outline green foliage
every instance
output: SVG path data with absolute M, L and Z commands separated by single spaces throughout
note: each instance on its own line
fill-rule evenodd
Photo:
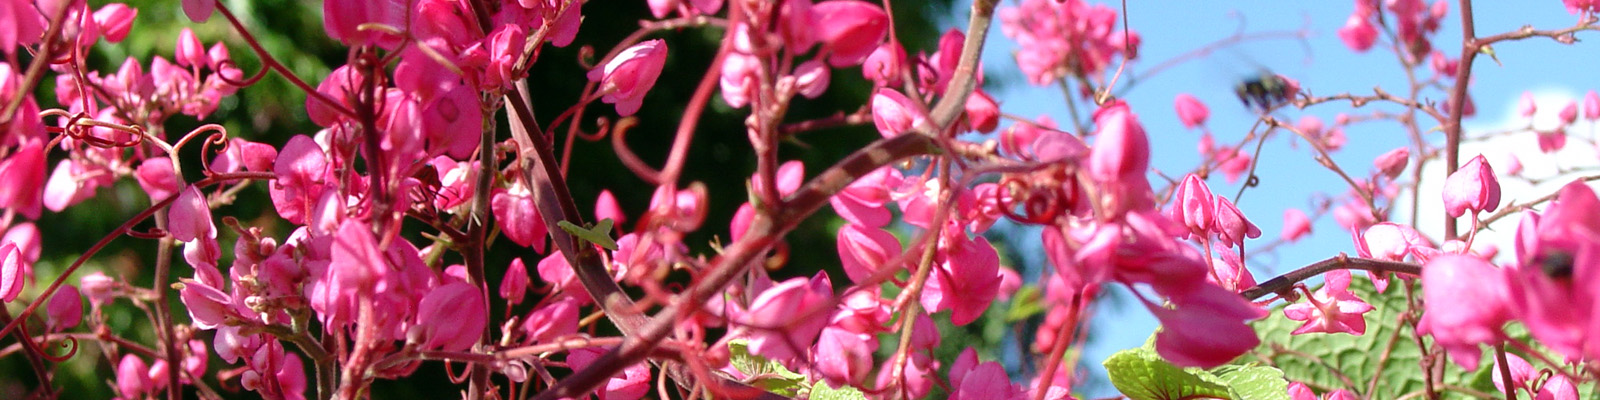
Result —
M 1350 286 L 1350 291 L 1374 306 L 1374 310 L 1365 315 L 1367 330 L 1364 335 L 1316 333 L 1291 335 L 1303 322 L 1286 319 L 1278 306 L 1269 317 L 1253 324 L 1263 343 L 1252 353 L 1257 359 L 1281 369 L 1289 380 L 1305 383 L 1319 391 L 1344 389 L 1368 398 L 1399 398 L 1425 389 L 1424 375 L 1419 367 L 1422 353 L 1417 344 L 1411 324 L 1401 322 L 1401 316 L 1408 308 L 1405 297 L 1404 281 L 1394 281 L 1386 293 L 1379 294 L 1370 283 L 1358 280 Z M 1471 377 L 1460 368 L 1442 358 L 1436 362 L 1446 363 L 1443 377 L 1446 384 L 1466 387 Z
M 1127 397 L 1134 400 L 1168 400 L 1202 398 L 1211 398 L 1241 400 L 1288 400 L 1287 385 L 1282 372 L 1273 367 L 1261 366 L 1228 365 L 1208 371 L 1200 368 L 1181 368 L 1165 361 L 1150 347 L 1142 347 L 1121 351 L 1111 356 L 1104 363 L 1113 385 Z
M 729 362 L 736 369 L 750 378 L 745 382 L 753 386 L 787 396 L 796 396 L 801 389 L 807 389 L 819 391 L 826 388 L 829 393 L 845 391 L 829 389 L 825 384 L 814 387 L 806 380 L 805 376 L 789 370 L 781 364 L 749 353 L 747 340 L 735 340 L 728 343 L 729 353 Z M 848 397 L 832 397 L 842 399 Z
M 1031 284 L 1022 286 L 1013 296 L 1010 304 L 1006 312 L 1005 321 L 1009 323 L 1025 320 L 1035 315 L 1043 313 L 1046 310 L 1043 301 L 1042 291 L 1038 285 Z
M 819 382 L 818 384 L 812 387 L 808 398 L 811 400 L 863 400 L 867 399 L 866 394 L 853 387 L 847 386 L 841 389 L 835 389 L 824 383 Z

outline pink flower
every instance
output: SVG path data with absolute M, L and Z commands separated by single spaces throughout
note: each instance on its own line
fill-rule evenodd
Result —
M 0 304 L 14 301 L 21 291 L 28 276 L 29 269 L 15 245 L 9 242 L 0 245 Z
M 214 239 L 216 235 L 215 225 L 212 220 L 209 206 L 197 187 L 191 185 L 186 188 L 173 203 L 169 212 L 168 228 L 175 239 L 184 242 L 189 242 L 198 239 Z
M 830 326 L 821 331 L 815 350 L 815 370 L 823 376 L 831 386 L 856 386 L 864 383 L 873 366 L 873 352 L 877 350 L 878 342 L 874 335 L 854 332 L 849 330 Z
M 513 305 L 520 303 L 526 294 L 529 283 L 529 277 L 524 263 L 520 257 L 512 260 L 501 282 L 499 289 L 499 294 Z
M 183 185 L 181 178 L 177 176 L 173 168 L 172 160 L 166 157 L 152 157 L 144 160 L 135 171 L 134 175 L 141 188 L 146 192 L 152 203 L 164 201 L 180 190 Z
M 1407 226 L 1389 222 L 1384 222 L 1372 226 L 1356 236 L 1356 242 L 1358 253 L 1361 257 L 1373 258 L 1391 261 L 1403 261 L 1407 255 L 1411 253 L 1415 247 L 1426 245 L 1419 232 Z
M 0 4 L 0 19 L 7 22 L 4 27 L 0 29 L 0 49 L 7 54 L 14 54 L 18 45 L 31 45 L 37 43 L 44 32 L 47 22 L 38 9 L 34 6 L 32 1 L 22 0 L 2 0 Z
M 38 261 L 42 250 L 41 243 L 42 238 L 40 232 L 35 224 L 31 222 L 23 222 L 12 226 L 6 230 L 3 237 L 3 241 L 15 244 L 26 262 L 31 263 Z
M 1585 94 L 1583 105 L 1583 115 L 1585 119 L 1592 121 L 1600 120 L 1600 94 L 1597 94 L 1595 90 L 1590 90 Z
M 889 260 L 900 255 L 902 250 L 899 240 L 887 232 L 877 228 L 865 227 L 854 223 L 842 226 L 838 232 L 837 246 L 842 262 L 842 267 L 849 279 L 855 282 L 863 282 L 882 268 L 890 268 L 899 267 L 886 264 Z
M 1586 13 L 1600 13 L 1600 0 L 1563 0 L 1563 3 L 1571 14 Z
M 580 300 L 571 296 L 562 295 L 559 299 L 534 310 L 524 320 L 521 326 L 528 343 L 547 343 L 564 336 L 573 334 L 577 332 L 580 315 Z
M 945 238 L 946 244 L 938 256 L 942 259 L 923 289 L 921 300 L 924 307 L 931 312 L 953 310 L 950 321 L 957 326 L 968 324 L 980 317 L 997 295 L 1002 279 L 999 273 L 999 255 L 986 238 L 979 236 L 974 239 L 969 239 L 957 228 L 953 238 Z
M 174 57 L 174 61 L 180 66 L 197 68 L 211 65 L 206 49 L 190 28 L 184 28 L 178 35 Z
M 1221 241 L 1230 248 L 1242 246 L 1245 238 L 1258 238 L 1261 234 L 1260 229 L 1254 224 L 1250 222 L 1234 204 L 1223 196 L 1214 196 L 1215 202 L 1215 217 L 1213 229 L 1218 235 Z
M 596 205 L 595 216 L 597 220 L 612 219 L 616 225 L 620 225 L 627 221 L 627 217 L 619 205 L 615 197 L 609 190 L 603 189 L 598 196 L 596 200 Z
M 14 211 L 31 219 L 37 219 L 41 211 L 43 196 L 45 155 L 43 147 L 44 143 L 40 141 L 28 141 L 19 148 L 8 158 L 0 162 L 0 207 Z
M 1118 102 L 1096 111 L 1095 118 L 1097 140 L 1093 146 L 1088 161 L 1089 175 L 1098 182 L 1115 182 L 1141 180 L 1149 168 L 1150 154 L 1150 145 L 1148 137 L 1136 117 L 1125 103 Z
M 1217 211 L 1217 205 L 1209 188 L 1197 175 L 1189 173 L 1179 185 L 1173 197 L 1173 204 L 1168 216 L 1175 222 L 1181 222 L 1189 229 L 1189 233 L 1203 239 L 1207 237 L 1213 228 L 1213 224 Z
M 1429 66 L 1434 71 L 1436 75 L 1445 76 L 1454 79 L 1457 74 L 1459 67 L 1459 61 L 1445 56 L 1443 52 L 1435 50 L 1431 53 Z
M 1538 392 L 1534 394 L 1534 400 L 1578 400 L 1580 395 L 1574 383 L 1563 374 L 1558 373 L 1553 375 L 1547 380 L 1543 384 Z
M 82 296 L 77 288 L 71 285 L 62 285 L 52 296 L 46 308 L 49 325 L 52 331 L 60 331 L 76 327 L 83 320 L 83 307 Z
M 1584 182 L 1575 180 L 1562 188 L 1557 198 L 1542 216 L 1527 212 L 1518 228 L 1516 245 L 1517 267 L 1505 270 L 1508 291 L 1518 317 L 1541 343 L 1573 358 L 1600 354 L 1600 348 L 1589 336 L 1590 326 L 1595 317 L 1594 299 L 1600 298 L 1600 287 L 1591 284 L 1596 281 L 1595 255 L 1600 246 L 1593 238 L 1600 237 L 1600 200 Z
M 1509 374 L 1512 381 L 1510 386 L 1514 389 L 1522 389 L 1527 390 L 1532 388 L 1527 384 L 1539 377 L 1540 372 L 1525 360 L 1515 354 L 1507 353 L 1506 356 L 1509 369 Z M 1503 392 L 1506 390 L 1506 384 L 1503 380 L 1503 376 L 1501 365 L 1497 362 L 1492 364 L 1492 379 L 1496 387 Z
M 1311 233 L 1311 222 L 1308 217 L 1303 211 L 1293 208 L 1285 209 L 1284 215 L 1283 230 L 1280 237 L 1285 241 L 1289 242 L 1293 242 Z
M 491 209 L 495 215 L 495 219 L 508 239 L 520 246 L 530 247 L 539 252 L 545 251 L 548 228 L 537 210 L 531 193 L 521 181 L 516 181 L 510 188 L 496 191 L 491 200 Z
M 1448 350 L 1454 361 L 1465 368 L 1476 368 L 1481 352 L 1477 345 L 1495 342 L 1501 339 L 1500 327 L 1511 319 L 1506 284 L 1500 277 L 1504 275 L 1492 265 L 1481 259 L 1469 256 L 1446 254 L 1432 259 L 1422 269 L 1423 298 L 1426 308 L 1418 327 L 1419 332 L 1432 334 L 1436 342 Z
M 761 66 L 759 59 L 752 55 L 739 52 L 730 52 L 722 62 L 719 84 L 724 101 L 731 107 L 740 108 L 750 103 L 752 91 L 758 83 L 758 70 Z
M 257 172 L 271 172 L 275 160 L 277 156 L 277 149 L 271 145 L 263 143 L 253 142 L 235 138 L 230 141 L 225 150 L 212 159 L 209 168 L 218 172 L 237 172 L 242 170 Z
M 604 66 L 590 71 L 587 78 L 593 82 L 600 82 L 599 93 L 604 93 L 602 101 L 608 104 L 615 104 L 618 115 L 629 116 L 637 112 L 641 106 L 645 95 L 653 86 L 659 77 L 667 56 L 667 47 L 664 40 L 657 39 L 639 43 L 626 49 Z
M 801 355 L 805 349 L 809 348 L 826 324 L 831 313 L 827 308 L 833 296 L 831 281 L 825 272 L 820 272 L 811 279 L 793 278 L 773 286 L 764 291 L 752 301 L 749 311 L 740 319 L 747 326 L 751 352 L 775 360 L 791 360 Z
M 182 7 L 186 16 L 192 21 L 198 23 L 202 23 L 209 19 L 214 12 L 216 5 L 216 0 L 183 0 Z
M 283 147 L 273 165 L 273 171 L 277 177 L 270 187 L 270 194 L 276 209 L 280 216 L 292 223 L 304 224 L 315 201 L 320 198 L 324 188 L 323 180 L 329 166 L 323 151 L 317 143 L 308 136 L 298 135 L 289 140 Z
M 979 88 L 973 92 L 968 98 L 964 108 L 968 126 L 971 130 L 986 133 L 992 133 L 998 126 L 1000 115 L 999 107 L 995 100 Z
M 954 392 L 948 399 L 953 400 L 979 400 L 994 399 L 999 400 L 1028 398 L 1025 391 L 1013 384 L 1000 364 L 992 361 L 970 365 L 976 362 L 976 353 L 969 348 L 958 359 L 950 374 L 949 380 L 954 387 Z
M 918 105 L 897 90 L 886 88 L 880 88 L 873 97 L 871 103 L 874 124 L 882 136 L 886 138 L 896 136 L 907 132 L 927 123 L 926 114 Z
M 1343 389 L 1339 389 L 1327 393 L 1324 395 L 1323 400 L 1358 400 L 1362 398 L 1348 391 Z
M 1558 128 L 1549 132 L 1537 131 L 1535 132 L 1540 150 L 1544 153 L 1553 153 L 1560 150 L 1565 146 L 1567 139 L 1564 129 Z
M 862 66 L 862 72 L 864 77 L 879 86 L 893 87 L 900 85 L 902 68 L 905 63 L 906 55 L 903 49 L 895 43 L 887 42 L 880 45 L 867 57 Z
M 810 99 L 814 99 L 820 96 L 825 92 L 829 85 L 831 77 L 831 70 L 822 63 L 815 60 L 811 60 L 802 63 L 796 67 L 794 72 L 795 84 L 799 94 Z
M 1400 147 L 1383 154 L 1374 160 L 1374 167 L 1384 176 L 1392 180 L 1399 176 L 1405 169 L 1409 160 L 1410 152 L 1408 147 Z
M 477 286 L 460 282 L 442 285 L 432 290 L 421 300 L 416 317 L 415 323 L 408 332 L 408 340 L 413 343 L 420 343 L 423 349 L 438 349 L 446 351 L 464 351 L 473 346 L 482 337 L 487 320 L 484 300 Z
M 1375 42 L 1378 32 L 1369 19 L 1359 15 L 1351 15 L 1347 20 L 1345 25 L 1338 30 L 1337 34 L 1341 41 L 1350 49 L 1357 52 L 1364 52 L 1370 49 Z
M 1560 118 L 1564 125 L 1571 125 L 1576 121 L 1578 114 L 1578 103 L 1575 101 L 1571 101 L 1559 111 L 1558 116 Z
M 638 363 L 625 368 L 618 374 L 609 379 L 604 389 L 596 392 L 600 399 L 611 400 L 636 400 L 643 397 L 650 389 L 650 369 L 646 363 Z M 580 370 L 588 367 L 604 354 L 604 349 L 592 348 L 573 349 L 568 355 L 566 361 L 573 370 Z
M 323 3 L 325 29 L 330 37 L 352 46 L 377 45 L 387 48 L 391 48 L 399 43 L 400 38 L 382 31 L 369 29 L 363 30 L 359 28 L 362 24 L 373 23 L 384 24 L 395 28 L 404 29 L 407 12 L 407 3 L 397 0 L 330 0 Z
M 146 391 L 153 386 L 148 376 L 149 368 L 143 360 L 132 354 L 125 354 L 116 368 L 116 385 L 123 399 L 137 399 L 142 398 Z
M 94 12 L 92 18 L 94 23 L 100 26 L 101 31 L 108 42 L 116 43 L 122 41 L 127 35 L 138 12 L 137 10 L 121 3 L 112 3 L 104 6 Z M 184 6 L 188 6 L 189 1 L 186 1 Z M 205 12 L 208 17 L 210 12 Z
M 183 287 L 179 290 L 180 298 L 185 305 L 194 325 L 202 329 L 212 329 L 226 325 L 230 319 L 241 319 L 233 307 L 232 300 L 227 293 L 205 283 L 184 279 Z
M 1185 127 L 1191 129 L 1197 126 L 1204 125 L 1209 115 L 1209 110 L 1200 100 L 1191 95 L 1186 93 L 1182 93 L 1177 96 L 1175 100 L 1175 108 L 1179 118 Z
M 817 3 L 811 7 L 811 28 L 815 30 L 816 38 L 822 42 L 825 49 L 830 55 L 828 61 L 833 67 L 846 67 L 860 64 L 874 51 L 887 35 L 889 26 L 889 16 L 876 4 L 862 1 L 848 0 L 830 0 Z
M 88 297 L 92 306 L 97 307 L 110 302 L 115 293 L 116 282 L 112 279 L 99 271 L 95 271 L 80 278 L 79 286 L 83 288 L 83 293 Z
M 1518 112 L 1522 117 L 1527 118 L 1531 117 L 1537 112 L 1537 104 L 1531 92 L 1527 92 L 1525 91 L 1520 98 L 1518 105 Z
M 1446 213 L 1451 217 L 1459 217 L 1469 210 L 1476 214 L 1480 212 L 1496 210 L 1500 202 L 1500 186 L 1492 168 L 1481 154 L 1470 160 L 1458 170 L 1447 177 L 1442 192 Z
M 1288 385 L 1288 392 L 1291 400 L 1318 400 L 1317 397 L 1313 391 L 1303 383 L 1299 382 L 1290 382 Z
M 1244 321 L 1262 318 L 1266 312 L 1253 306 L 1234 293 L 1210 284 L 1199 284 L 1171 298 L 1174 309 L 1147 303 L 1148 307 L 1162 323 L 1162 329 L 1156 336 L 1155 346 L 1158 354 L 1173 364 L 1184 367 L 1196 367 L 1209 368 L 1226 363 L 1258 345 L 1259 341 L 1255 333 Z
M 867 227 L 881 227 L 887 225 L 891 218 L 889 210 L 883 206 L 892 199 L 894 189 L 901 185 L 903 178 L 900 172 L 892 167 L 885 167 L 870 172 L 846 187 L 829 200 L 834 211 L 847 221 Z
M 1285 316 L 1292 320 L 1306 322 L 1292 334 L 1302 334 L 1314 332 L 1332 333 L 1343 332 L 1358 336 L 1364 334 L 1366 325 L 1362 314 L 1371 311 L 1375 308 L 1348 291 L 1351 276 L 1349 270 L 1336 270 L 1325 273 L 1326 283 L 1307 302 L 1292 304 L 1284 309 Z

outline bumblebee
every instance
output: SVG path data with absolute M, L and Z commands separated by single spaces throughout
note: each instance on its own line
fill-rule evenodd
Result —
M 1238 83 L 1235 87 L 1235 93 L 1246 108 L 1255 110 L 1264 113 L 1275 107 L 1282 105 L 1288 102 L 1298 90 L 1297 84 L 1285 77 L 1263 70 L 1259 75 L 1249 78 Z

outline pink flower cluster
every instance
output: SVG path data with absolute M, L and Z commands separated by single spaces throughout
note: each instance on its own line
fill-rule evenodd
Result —
M 1117 14 L 1113 8 L 1102 4 L 1090 5 L 1080 0 L 1023 0 L 1019 6 L 1002 8 L 999 13 L 1003 33 L 1016 41 L 1021 48 L 1016 54 L 1017 65 L 1034 85 L 1045 85 L 1060 79 L 1095 76 L 1101 73 L 1119 54 L 1130 59 L 1136 58 L 1140 37 L 1135 33 L 1116 30 Z

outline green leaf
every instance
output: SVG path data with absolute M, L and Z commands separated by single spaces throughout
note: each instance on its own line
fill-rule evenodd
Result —
M 1288 381 L 1284 379 L 1284 373 L 1276 368 L 1265 366 L 1224 365 L 1209 371 L 1225 381 L 1235 395 L 1234 398 L 1240 400 L 1290 400 L 1287 390 Z
M 617 250 L 617 243 L 609 236 L 614 222 L 609 219 L 604 219 L 591 228 L 580 227 L 568 221 L 558 221 L 558 226 L 563 230 L 583 240 L 600 246 L 608 250 Z
M 1406 311 L 1404 281 L 1393 280 L 1386 293 L 1378 294 L 1369 281 L 1356 279 L 1350 286 L 1351 292 L 1374 306 L 1374 310 L 1364 315 L 1367 326 L 1366 334 L 1359 336 L 1342 333 L 1315 333 L 1291 335 L 1304 322 L 1286 319 L 1281 310 L 1283 306 L 1276 307 L 1270 316 L 1253 324 L 1262 342 L 1253 353 L 1253 358 L 1280 369 L 1288 380 L 1305 383 L 1318 390 L 1347 389 L 1365 398 L 1396 398 L 1425 389 L 1424 376 L 1419 366 L 1421 353 L 1410 325 L 1401 323 L 1400 315 Z M 1471 375 L 1453 363 L 1440 359 L 1445 364 L 1443 382 L 1458 387 L 1470 387 Z M 1375 392 L 1367 393 L 1370 386 Z
M 796 396 L 800 390 L 810 386 L 804 375 L 789 370 L 780 363 L 768 360 L 760 356 L 749 353 L 747 340 L 735 340 L 728 343 L 730 365 L 750 378 L 746 382 L 755 387 L 788 396 Z
M 1013 296 L 1009 307 L 1006 312 L 1005 322 L 1011 323 L 1024 320 L 1045 311 L 1045 307 L 1041 301 L 1042 295 L 1040 288 L 1036 285 L 1029 284 L 1019 288 Z
M 811 388 L 808 398 L 812 400 L 866 400 L 867 398 L 865 394 L 856 388 L 849 386 L 840 389 L 836 389 L 831 387 L 825 383 L 820 382 Z
M 1138 348 L 1120 351 L 1107 359 L 1104 363 L 1112 384 L 1128 398 L 1134 400 L 1170 400 L 1187 399 L 1203 397 L 1229 399 L 1234 398 L 1226 381 L 1202 369 L 1196 368 L 1181 368 L 1167 362 L 1152 350 Z

